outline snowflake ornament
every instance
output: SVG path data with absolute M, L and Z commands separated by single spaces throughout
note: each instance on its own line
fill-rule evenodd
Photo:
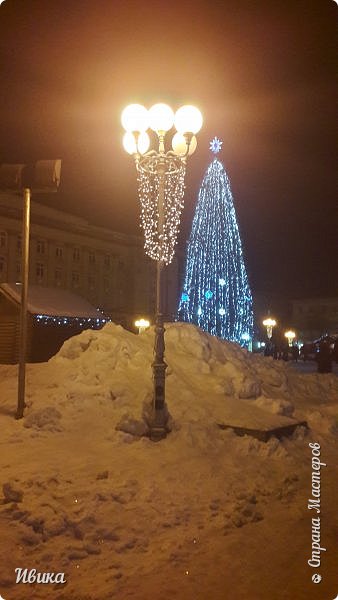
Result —
M 219 152 L 220 152 L 223 142 L 216 137 L 215 136 L 211 142 L 209 147 L 211 151 L 215 154 L 216 154 Z

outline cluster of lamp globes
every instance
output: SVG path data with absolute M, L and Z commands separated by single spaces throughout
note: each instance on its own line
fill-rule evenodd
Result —
M 273 327 L 277 326 L 277 321 L 274 319 L 270 317 L 264 320 L 263 319 L 263 324 L 267 329 L 267 335 L 270 340 L 271 340 Z M 284 335 L 287 339 L 290 346 L 292 346 L 293 340 L 296 338 L 296 334 L 293 330 L 289 330 L 284 333 Z
M 146 130 L 152 129 L 158 136 L 162 143 L 165 135 L 174 126 L 177 130 L 172 139 L 172 148 L 175 155 L 182 157 L 193 154 L 197 145 L 196 135 L 202 127 L 203 120 L 201 112 L 195 107 L 190 105 L 185 105 L 179 108 L 175 113 L 169 105 L 162 103 L 157 103 L 148 110 L 142 105 L 138 104 L 130 104 L 123 111 L 121 117 L 122 125 L 126 132 L 123 138 L 123 146 L 127 153 L 132 154 L 144 154 L 148 151 L 150 144 L 150 138 Z M 164 151 L 164 145 L 160 145 L 160 150 Z

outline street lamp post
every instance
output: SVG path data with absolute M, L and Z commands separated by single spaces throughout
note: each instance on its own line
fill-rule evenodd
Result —
M 0 167 L 0 189 L 8 191 L 23 192 L 22 248 L 21 281 L 21 300 L 20 311 L 19 344 L 18 383 L 18 393 L 16 419 L 22 419 L 25 406 L 26 357 L 27 349 L 27 315 L 28 295 L 29 273 L 29 249 L 30 227 L 30 210 L 31 192 L 37 193 L 56 192 L 60 183 L 61 159 L 55 160 L 38 160 L 34 166 L 21 164 L 2 164 Z
M 268 339 L 271 340 L 272 336 L 273 329 L 276 325 L 277 324 L 275 319 L 269 317 L 264 320 L 263 319 L 263 324 L 266 328 L 267 334 Z
M 288 344 L 291 348 L 294 338 L 296 337 L 296 333 L 294 331 L 290 330 L 289 330 L 284 333 L 286 334 L 284 334 L 288 341 Z
M 150 326 L 150 322 L 147 320 L 142 318 L 135 321 L 135 325 L 138 329 L 138 333 L 140 334 L 144 332 Z
M 138 189 L 141 206 L 141 225 L 144 231 L 145 239 L 144 249 L 147 255 L 157 262 L 156 302 L 154 358 L 152 365 L 154 386 L 153 391 L 152 413 L 150 425 L 150 436 L 153 441 L 163 439 L 168 434 L 167 423 L 168 417 L 165 402 L 165 371 L 167 366 L 164 360 L 165 347 L 161 281 L 164 267 L 172 262 L 180 221 L 180 216 L 183 206 L 184 182 L 187 158 L 195 151 L 197 143 L 195 136 L 202 126 L 202 116 L 199 110 L 192 106 L 183 106 L 174 113 L 168 105 L 160 103 L 152 106 L 148 111 L 142 105 L 134 104 L 127 106 L 122 113 L 121 121 L 126 132 L 123 139 L 123 145 L 126 151 L 134 157 L 138 178 Z M 174 124 L 177 131 L 172 139 L 172 150 L 165 150 L 165 135 L 172 129 Z M 150 140 L 147 130 L 156 134 L 156 149 L 148 151 L 150 144 Z

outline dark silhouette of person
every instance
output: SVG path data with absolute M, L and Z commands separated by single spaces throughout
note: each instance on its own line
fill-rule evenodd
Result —
M 288 361 L 289 347 L 287 343 L 284 343 L 282 347 L 282 360 L 287 361 Z
M 299 353 L 299 349 L 297 345 L 296 344 L 292 346 L 291 351 L 293 361 L 298 362 Z
M 332 355 L 330 345 L 327 340 L 322 340 L 319 345 L 319 350 L 317 354 L 317 369 L 318 373 L 328 373 L 332 372 Z
M 268 357 L 269 356 L 273 356 L 273 345 L 271 341 L 270 341 L 266 343 L 264 350 L 264 356 Z
M 332 353 L 332 358 L 337 364 L 338 362 L 338 338 L 337 338 L 334 343 L 334 347 Z

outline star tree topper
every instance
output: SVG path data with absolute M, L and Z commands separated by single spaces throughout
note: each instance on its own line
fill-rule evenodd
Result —
M 219 152 L 220 152 L 223 142 L 216 137 L 215 136 L 211 142 L 209 147 L 211 151 L 215 154 L 216 154 Z

